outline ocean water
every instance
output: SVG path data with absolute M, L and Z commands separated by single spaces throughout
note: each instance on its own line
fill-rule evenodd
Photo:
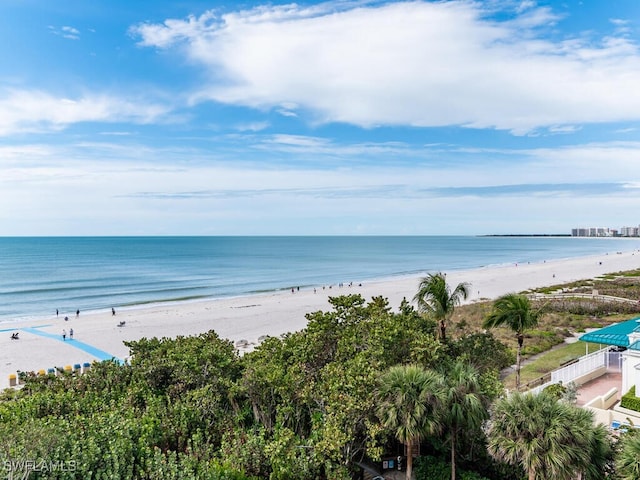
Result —
M 522 263 L 599 254 L 609 252 L 637 250 L 640 246 L 640 239 L 597 239 L 562 237 L 508 237 L 436 236 L 414 237 L 391 236 L 295 237 L 0 237 L 0 321 L 53 316 L 57 308 L 62 316 L 71 314 L 78 309 L 84 312 L 126 308 L 153 303 L 175 302 L 244 295 L 255 293 L 371 280 L 396 276 L 465 269 L 512 263 Z

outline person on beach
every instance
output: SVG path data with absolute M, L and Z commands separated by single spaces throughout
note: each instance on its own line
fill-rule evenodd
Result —
M 63 329 L 62 333 L 63 341 L 66 341 L 66 330 Z
M 69 332 L 70 341 L 72 338 L 73 340 L 73 333 L 74 335 L 73 328 L 71 328 Z
M 60 310 L 56 309 L 56 317 L 60 316 L 59 315 L 59 311 Z
M 115 316 L 116 314 L 116 312 L 114 308 L 112 306 L 111 312 L 112 310 L 112 316 Z
M 79 317 L 80 312 L 79 309 L 76 311 L 76 317 Z

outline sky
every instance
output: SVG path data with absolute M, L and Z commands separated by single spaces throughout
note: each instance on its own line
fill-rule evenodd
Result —
M 455 235 L 569 233 L 573 227 L 636 227 L 640 222 L 640 2 L 636 0 L 531 1 L 521 0 L 267 2 L 179 0 L 0 0 L 0 236 L 149 235 Z

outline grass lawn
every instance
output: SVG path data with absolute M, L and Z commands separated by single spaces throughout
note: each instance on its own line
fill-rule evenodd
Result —
M 544 353 L 521 368 L 521 384 L 525 384 L 557 369 L 564 363 L 576 359 L 586 354 L 585 342 L 575 342 L 577 343 L 568 344 L 557 347 Z M 515 388 L 515 372 L 504 378 L 505 387 L 509 389 Z M 596 351 L 596 346 L 590 344 L 589 349 L 590 353 Z

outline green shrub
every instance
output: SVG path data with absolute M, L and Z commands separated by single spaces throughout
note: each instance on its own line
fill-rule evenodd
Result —
M 414 463 L 414 473 L 417 480 L 449 480 L 451 476 L 450 466 L 440 459 L 430 456 L 424 456 L 418 458 Z
M 544 392 L 552 396 L 557 399 L 561 399 L 566 392 L 567 390 L 565 386 L 564 386 L 560 383 L 556 383 L 545 387 Z
M 474 472 L 462 471 L 460 475 L 460 480 L 489 480 L 484 477 Z
M 621 407 L 640 412 L 640 398 L 636 396 L 635 391 L 635 386 L 632 386 L 630 390 L 621 398 Z
M 430 456 L 424 456 L 417 458 L 414 464 L 414 472 L 416 480 L 450 480 L 451 476 L 451 470 L 450 465 L 441 459 Z M 457 469 L 457 477 L 461 480 L 488 480 L 487 478 L 480 475 L 475 472 L 467 471 L 461 469 Z

